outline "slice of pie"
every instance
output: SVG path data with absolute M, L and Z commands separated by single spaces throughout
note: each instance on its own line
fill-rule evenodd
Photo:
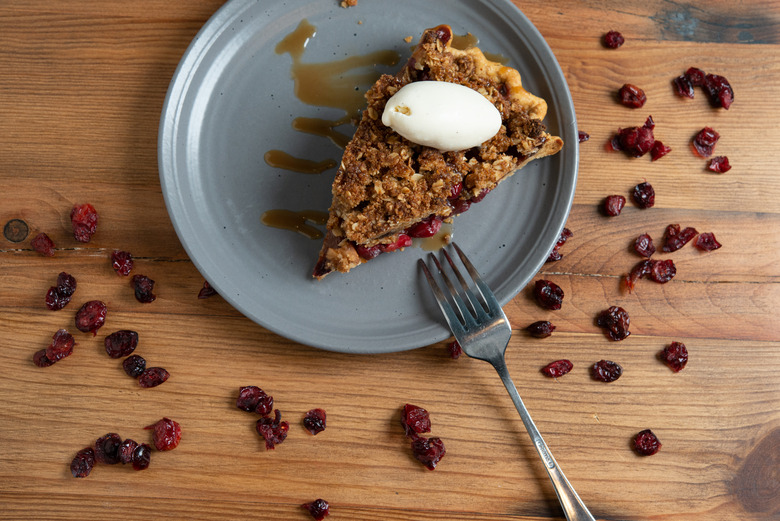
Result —
M 395 76 L 383 75 L 366 94 L 367 105 L 354 136 L 346 148 L 332 187 L 332 198 L 326 234 L 313 275 L 318 280 L 333 271 L 346 272 L 382 253 L 399 249 L 411 245 L 411 236 L 428 234 L 441 221 L 448 221 L 483 198 L 503 180 L 532 160 L 557 153 L 564 144 L 560 137 L 550 135 L 542 122 L 547 110 L 547 102 L 523 89 L 519 73 L 515 69 L 487 60 L 478 48 L 461 50 L 451 47 L 452 33 L 450 26 L 442 25 L 425 31 L 409 60 Z M 461 84 L 484 95 L 500 112 L 502 124 L 495 135 L 480 145 L 464 150 L 445 152 L 407 140 L 381 121 L 386 102 L 404 86 L 412 82 L 431 80 Z

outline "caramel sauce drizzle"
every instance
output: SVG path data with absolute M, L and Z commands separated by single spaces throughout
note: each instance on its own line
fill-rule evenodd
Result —
M 336 161 L 332 159 L 327 159 L 320 161 L 316 161 L 295 157 L 281 150 L 268 150 L 264 156 L 265 162 L 270 166 L 287 170 L 308 174 L 319 174 L 338 165 Z
M 284 209 L 275 209 L 264 212 L 261 218 L 261 222 L 268 226 L 288 230 L 295 231 L 311 239 L 319 239 L 323 237 L 323 232 L 307 223 L 311 222 L 316 224 L 323 225 L 327 222 L 329 213 L 315 210 L 304 210 L 296 212 Z

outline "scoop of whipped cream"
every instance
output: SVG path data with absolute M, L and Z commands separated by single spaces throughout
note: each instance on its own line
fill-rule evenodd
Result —
M 444 151 L 454 151 L 467 149 L 481 144 L 494 136 L 500 129 L 502 122 L 500 113 L 490 101 L 478 92 L 460 84 L 437 81 L 420 81 L 407 84 L 399 90 L 388 100 L 382 116 L 382 123 L 412 142 Z

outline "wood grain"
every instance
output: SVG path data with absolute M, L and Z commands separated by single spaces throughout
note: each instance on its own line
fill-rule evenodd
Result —
M 181 247 L 167 215 L 157 177 L 157 125 L 168 83 L 185 48 L 223 0 L 168 2 L 160 0 L 54 2 L 6 0 L 0 7 L 0 227 L 17 218 L 30 228 L 26 239 L 0 237 L 0 345 L 3 357 L 0 417 L 0 520 L 138 519 L 308 519 L 300 504 L 322 496 L 331 503 L 332 519 L 536 521 L 562 519 L 555 495 L 508 396 L 489 365 L 465 358 L 450 360 L 442 343 L 403 353 L 363 356 L 320 351 L 288 341 L 247 320 L 219 297 L 195 299 L 204 280 Z M 780 136 L 780 3 L 775 0 L 749 2 L 580 2 L 565 0 L 554 4 L 514 1 L 548 40 L 568 80 L 580 127 L 592 137 L 582 145 L 576 197 L 567 225 L 575 235 L 562 247 L 563 260 L 545 265 L 538 276 L 557 282 L 566 293 L 564 308 L 554 312 L 539 309 L 526 287 L 505 309 L 516 331 L 508 350 L 508 366 L 537 424 L 569 478 L 599 520 L 771 521 L 780 517 L 780 320 L 775 309 L 780 301 L 780 182 L 776 174 Z M 139 349 L 151 364 L 168 368 L 172 378 L 158 389 L 143 390 L 103 353 L 102 336 L 78 335 L 74 356 L 43 371 L 31 365 L 32 353 L 46 346 L 55 330 L 72 325 L 74 310 L 87 296 L 107 301 L 113 327 L 139 331 Z M 71 478 L 68 465 L 75 452 L 110 431 L 148 443 L 147 426 L 165 415 L 183 424 L 183 443 L 173 452 L 155 453 L 148 471 L 99 465 L 84 481 Z M 632 294 L 620 282 L 639 258 L 630 249 L 635 236 L 648 232 L 659 242 L 668 223 L 714 232 L 724 247 L 706 254 L 690 246 L 671 254 L 679 274 L 667 285 L 641 280 Z M 256 418 L 232 406 L 238 386 L 252 384 L 266 388 L 291 426 L 287 441 L 268 452 L 253 429 Z M 403 403 L 423 405 L 431 414 L 434 435 L 444 439 L 448 454 L 433 473 L 415 462 L 398 421 Z M 700 92 L 693 101 L 674 96 L 670 80 L 691 66 L 727 76 L 737 96 L 730 111 L 711 109 Z M 656 162 L 606 151 L 605 144 L 619 127 L 638 125 L 652 113 L 657 134 L 674 152 Z M 148 307 L 135 301 L 127 281 L 112 272 L 108 256 L 115 247 L 135 253 L 138 271 L 156 279 L 159 299 Z M 716 153 L 728 155 L 734 168 L 728 174 L 714 175 L 689 151 L 690 138 L 705 125 L 722 133 Z M 656 207 L 642 211 L 629 203 L 619 218 L 607 218 L 598 211 L 605 195 L 626 194 L 644 179 L 657 191 Z M 91 243 L 80 246 L 70 236 L 69 209 L 87 199 L 101 210 L 100 230 Z M 631 312 L 631 338 L 610 343 L 594 323 L 595 314 L 610 305 L 621 305 Z M 79 278 L 78 298 L 61 312 L 44 309 L 43 296 L 63 269 Z M 687 368 L 675 375 L 658 360 L 658 352 L 672 340 L 685 342 L 691 354 Z M 615 91 L 627 81 L 642 86 L 649 98 L 643 110 L 630 110 L 614 102 Z M 657 456 L 641 458 L 629 448 L 633 434 L 651 427 L 664 444 Z M 588 367 L 604 358 L 621 362 L 625 376 L 610 385 L 591 380 Z M 300 420 L 314 406 L 328 411 L 328 429 L 315 437 L 305 431 Z M 28 239 L 45 230 L 59 247 L 53 260 L 32 252 Z M 558 358 L 570 358 L 575 370 L 559 380 L 546 379 L 537 369 Z M 558 326 L 551 339 L 531 340 L 522 328 L 544 318 Z M 616 52 L 602 48 L 599 37 L 608 29 L 622 30 L 628 42 Z

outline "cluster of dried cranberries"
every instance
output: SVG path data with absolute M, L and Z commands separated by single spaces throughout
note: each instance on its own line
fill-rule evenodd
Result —
M 256 429 L 259 435 L 264 439 L 266 450 L 271 450 L 286 439 L 289 428 L 288 422 L 281 420 L 281 412 L 277 409 L 273 409 L 274 400 L 272 396 L 268 394 L 257 386 L 245 386 L 240 388 L 236 404 L 237 408 L 244 411 L 257 413 L 262 417 L 256 421 Z M 273 419 L 269 416 L 272 410 L 275 414 Z
M 425 437 L 420 435 L 431 431 L 431 424 L 428 411 L 423 408 L 410 404 L 405 404 L 401 413 L 401 423 L 406 435 L 411 440 L 411 447 L 413 454 L 417 460 L 430 470 L 434 470 L 446 453 L 443 441 L 437 437 Z
M 137 379 L 140 386 L 144 388 L 148 388 L 155 387 L 167 381 L 170 376 L 169 372 L 161 367 L 155 367 L 147 368 L 145 359 L 139 355 L 133 353 L 138 344 L 138 333 L 131 330 L 119 330 L 107 336 L 104 340 L 104 344 L 105 350 L 109 357 L 115 359 L 127 357 L 122 364 L 124 370 L 129 376 Z

